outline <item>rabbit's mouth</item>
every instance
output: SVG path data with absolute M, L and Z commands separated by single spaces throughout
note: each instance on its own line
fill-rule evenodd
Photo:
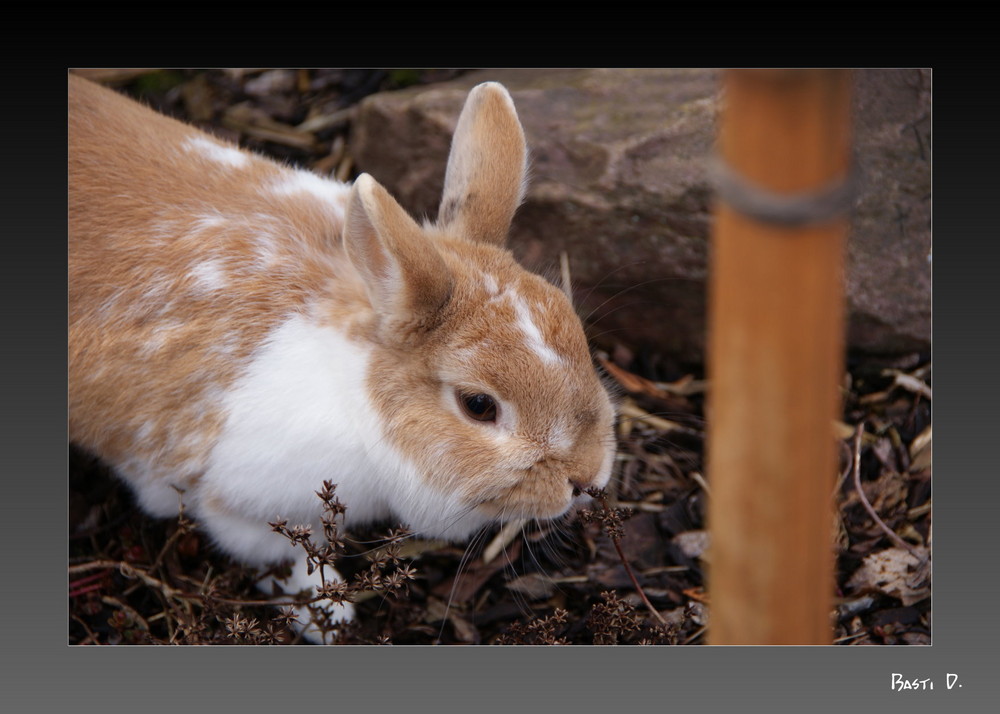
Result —
M 584 500 L 580 501 L 581 496 L 574 496 L 571 487 L 567 487 L 564 493 L 540 499 L 527 498 L 523 495 L 511 492 L 496 497 L 484 499 L 476 504 L 475 510 L 497 522 L 506 522 L 519 519 L 524 520 L 536 519 L 542 521 L 557 519 L 581 505 L 585 505 L 591 498 L 585 494 L 581 494 Z

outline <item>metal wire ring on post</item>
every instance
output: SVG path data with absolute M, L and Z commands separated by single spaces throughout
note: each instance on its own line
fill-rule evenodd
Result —
M 754 184 L 732 169 L 724 160 L 717 156 L 709 162 L 709 175 L 718 196 L 729 206 L 738 212 L 761 222 L 793 227 L 827 222 L 850 212 L 859 190 L 860 181 L 855 162 L 847 176 L 813 191 L 790 194 L 777 193 Z

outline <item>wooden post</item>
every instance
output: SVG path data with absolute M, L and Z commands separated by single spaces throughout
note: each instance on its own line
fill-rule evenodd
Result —
M 842 70 L 731 70 L 725 74 L 720 142 L 720 197 L 712 250 L 708 373 L 710 378 L 708 468 L 711 487 L 709 522 L 713 538 L 709 576 L 711 611 L 709 639 L 712 644 L 824 644 L 832 641 L 833 551 L 832 494 L 838 458 L 832 425 L 840 410 L 840 386 L 843 373 L 843 264 L 849 200 L 850 140 L 850 73 Z

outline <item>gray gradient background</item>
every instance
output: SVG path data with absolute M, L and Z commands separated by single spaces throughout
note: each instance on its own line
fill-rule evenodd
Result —
M 989 711 L 998 683 L 997 622 L 995 424 L 998 333 L 996 181 L 997 152 L 995 98 L 983 99 L 983 87 L 996 86 L 996 77 L 934 71 L 935 234 L 934 375 L 935 401 L 933 647 L 713 648 L 709 647 L 557 648 L 240 648 L 70 647 L 66 644 L 65 213 L 65 86 L 62 68 L 42 75 L 5 77 L 6 163 L 2 174 L 7 245 L 17 247 L 4 260 L 3 303 L 10 325 L 2 343 L 4 476 L 3 481 L 0 698 L 4 711 L 192 711 L 342 710 L 353 705 L 371 711 L 623 710 L 717 711 L 729 706 L 744 711 Z M 890 673 L 935 680 L 934 692 L 891 693 Z M 946 672 L 959 673 L 962 687 L 946 691 Z

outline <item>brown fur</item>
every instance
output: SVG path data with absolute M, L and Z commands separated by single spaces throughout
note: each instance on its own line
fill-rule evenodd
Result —
M 505 251 L 438 235 L 437 244 L 455 274 L 461 275 L 469 264 L 486 266 L 502 289 L 509 286 L 533 304 L 546 305 L 545 321 L 538 325 L 548 344 L 558 345 L 565 365 L 542 367 L 537 357 L 525 347 L 523 334 L 516 327 L 512 307 L 503 301 L 490 302 L 487 292 L 466 274 L 456 281 L 451 313 L 444 317 L 440 329 L 428 334 L 418 349 L 388 350 L 373 366 L 371 384 L 379 411 L 392 416 L 392 435 L 400 449 L 445 490 L 462 492 L 470 503 L 486 499 L 497 502 L 496 508 L 538 517 L 555 516 L 564 509 L 572 480 L 585 489 L 590 476 L 597 474 L 610 438 L 611 408 L 593 369 L 579 322 L 561 291 L 520 268 Z M 463 419 L 459 413 L 442 414 L 439 403 L 443 372 L 464 373 L 471 388 L 484 389 L 517 408 L 518 426 L 510 444 L 495 444 L 483 436 L 496 427 Z M 553 414 L 564 416 L 574 447 L 560 450 L 544 439 L 553 425 Z M 435 450 L 427 448 L 427 428 L 434 428 L 433 438 L 448 455 L 443 464 L 433 462 Z M 474 359 L 456 361 L 455 354 L 473 349 Z
M 180 150 L 185 140 L 206 135 L 87 81 L 69 76 L 69 428 L 71 440 L 118 464 L 139 456 L 157 461 L 165 472 L 179 469 L 197 473 L 221 425 L 217 396 L 231 384 L 255 347 L 284 315 L 304 309 L 312 297 L 332 292 L 337 307 L 328 311 L 329 322 L 350 326 L 365 310 L 360 283 L 332 247 L 339 241 L 339 228 L 316 208 L 316 201 L 294 195 L 269 198 L 263 187 L 287 174 L 289 170 L 250 154 L 247 167 L 224 167 Z M 257 216 L 269 216 L 274 225 L 273 265 L 254 265 L 253 232 L 270 226 L 254 224 Z M 189 272 L 211 260 L 224 269 L 229 289 L 207 293 L 198 289 Z M 220 203 L 236 221 L 197 230 L 197 216 L 212 214 Z
M 373 349 L 367 385 L 387 437 L 433 488 L 457 494 L 491 515 L 552 517 L 566 510 L 574 486 L 585 488 L 606 476 L 612 448 L 613 409 L 592 365 L 580 322 L 565 296 L 542 279 L 523 270 L 501 246 L 523 192 L 526 158 L 524 137 L 508 94 L 496 84 L 474 89 L 456 132 L 439 224 L 420 228 L 370 176 L 359 177 L 345 202 L 346 223 L 309 194 L 277 195 L 267 187 L 302 175 L 249 153 L 221 155 L 241 165 L 229 165 L 204 147 L 238 150 L 97 86 L 71 76 L 69 163 L 69 437 L 126 471 L 131 463 L 155 464 L 153 479 L 165 474 L 194 487 L 225 422 L 219 399 L 241 374 L 265 337 L 285 318 L 299 312 Z M 485 391 L 501 400 L 501 417 L 495 425 L 464 418 L 449 389 Z M 519 322 L 515 302 L 528 312 L 542 344 L 534 343 Z M 191 140 L 201 142 L 202 150 L 185 150 Z
M 526 143 L 515 111 L 508 95 L 487 85 L 483 91 L 472 94 L 456 128 L 453 144 L 467 146 L 467 151 L 451 151 L 446 172 L 445 189 L 439 214 L 439 223 L 460 235 L 499 246 L 504 244 L 515 211 L 523 197 L 525 181 Z

